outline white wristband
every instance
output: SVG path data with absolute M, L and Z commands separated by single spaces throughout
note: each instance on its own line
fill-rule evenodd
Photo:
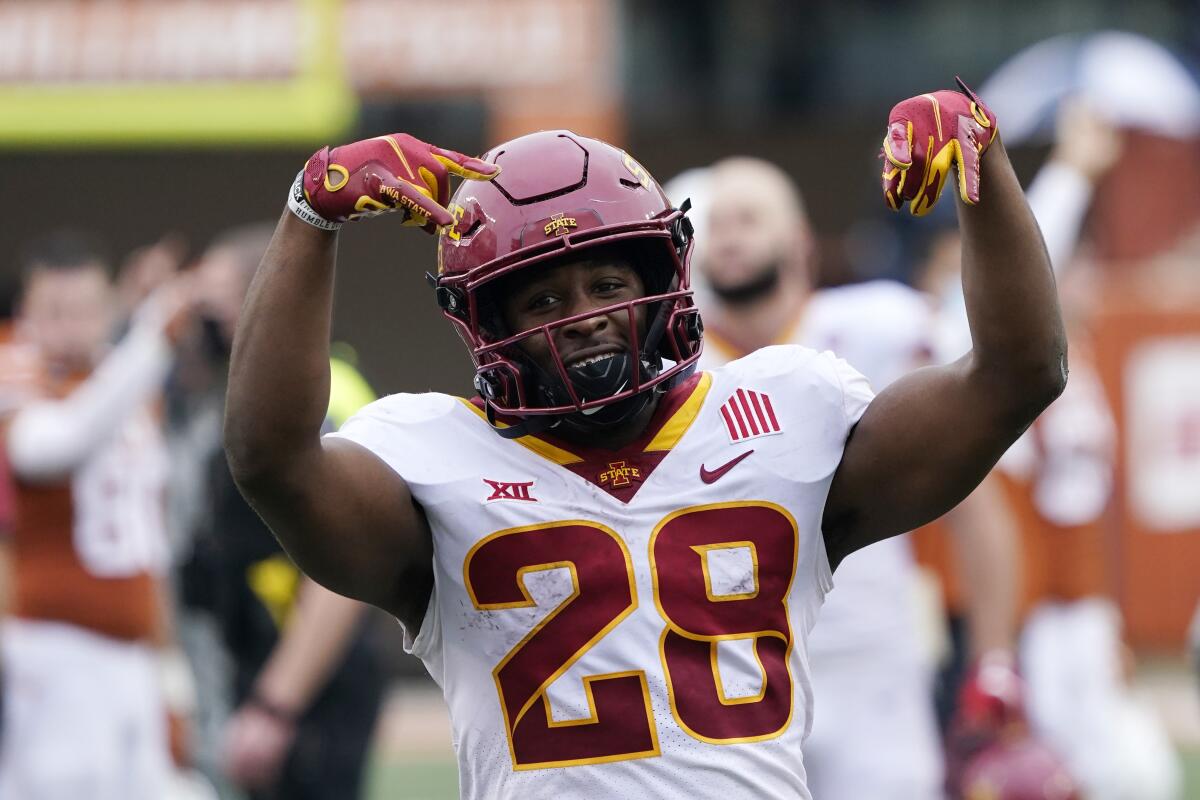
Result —
M 304 171 L 300 170 L 289 192 L 287 204 L 289 210 L 304 222 L 321 229 L 331 231 L 336 231 L 341 228 L 341 223 L 331 222 L 320 215 L 311 207 L 304 193 L 303 185 Z

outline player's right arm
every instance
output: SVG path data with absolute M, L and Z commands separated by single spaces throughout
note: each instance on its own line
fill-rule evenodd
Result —
M 453 222 L 444 205 L 449 195 L 448 172 L 471 178 L 491 177 L 496 171 L 489 165 L 399 134 L 318 152 L 306 164 L 248 292 L 233 347 L 226 410 L 224 442 L 232 473 L 241 491 L 273 531 L 296 564 L 312 578 L 333 591 L 379 606 L 408 623 L 419 623 L 428 597 L 431 547 L 430 531 L 404 480 L 368 450 L 345 439 L 320 437 L 329 402 L 329 341 L 338 227 L 343 222 L 389 211 L 400 211 L 406 223 L 428 228 Z
M 307 573 L 330 589 L 398 612 L 401 589 L 397 584 L 403 564 L 428 552 L 428 534 L 401 478 L 365 449 L 341 439 L 321 440 L 329 393 L 328 344 L 337 233 L 316 228 L 285 212 L 248 292 L 235 339 L 230 369 L 225 426 L 225 447 L 233 476 L 245 496 L 270 527 L 293 559 Z

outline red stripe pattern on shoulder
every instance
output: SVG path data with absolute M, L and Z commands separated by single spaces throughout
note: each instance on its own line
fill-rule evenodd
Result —
M 781 433 L 782 429 L 768 394 L 739 387 L 720 407 L 720 414 L 731 443 Z

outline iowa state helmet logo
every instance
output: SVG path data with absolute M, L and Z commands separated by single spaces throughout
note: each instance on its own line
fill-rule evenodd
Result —
M 547 237 L 554 235 L 565 235 L 570 229 L 578 227 L 577 218 L 565 216 L 565 212 L 561 212 L 556 214 L 552 214 L 549 221 L 544 227 L 544 232 Z

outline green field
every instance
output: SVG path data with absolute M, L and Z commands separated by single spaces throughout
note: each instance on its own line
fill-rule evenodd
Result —
M 452 762 L 422 761 L 383 761 L 377 758 L 372 766 L 366 798 L 370 800 L 454 800 L 458 797 L 457 772 L 456 765 Z
M 1185 789 L 1183 795 L 1184 800 L 1200 800 L 1200 751 L 1183 752 L 1183 758 L 1185 777 Z
M 387 763 L 377 761 L 373 766 L 367 800 L 455 800 L 457 796 L 457 781 L 455 764 L 447 762 L 408 762 L 394 761 Z M 1185 775 L 1185 788 L 1181 800 L 1200 800 L 1200 750 L 1182 753 Z

